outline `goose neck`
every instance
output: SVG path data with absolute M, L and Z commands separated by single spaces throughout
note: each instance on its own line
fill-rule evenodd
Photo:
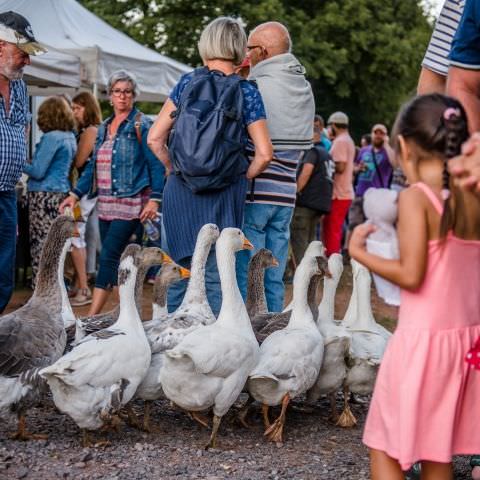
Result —
M 168 285 L 165 284 L 161 282 L 156 282 L 154 286 L 153 299 L 153 303 L 163 308 L 164 307 L 166 306 L 167 300 Z
M 211 247 L 211 242 L 199 242 L 194 251 L 191 262 L 190 277 L 185 295 L 184 297 L 183 304 L 195 302 L 200 298 L 202 299 L 206 298 L 205 275 L 205 269 Z
M 124 283 L 119 284 L 119 292 L 120 306 L 119 304 L 120 313 L 116 324 L 121 327 L 139 329 L 143 330 L 139 313 L 136 304 L 136 281 L 138 277 L 138 270 L 134 267 L 130 267 L 131 273 Z
M 230 249 L 217 248 L 217 265 L 221 284 L 222 298 L 222 303 L 220 312 L 216 323 L 227 324 L 231 327 L 243 327 L 248 324 L 251 330 L 250 321 L 237 282 L 235 272 L 235 253 Z
M 357 314 L 354 323 L 351 327 L 360 330 L 370 330 L 376 326 L 376 322 L 374 318 L 371 306 L 371 279 L 369 271 L 365 271 L 360 273 L 355 280 L 355 290 L 356 308 Z
M 293 290 L 293 303 L 292 314 L 288 326 L 297 328 L 300 327 L 316 326 L 313 320 L 313 316 L 308 303 L 308 293 L 310 281 L 313 275 L 314 274 L 308 274 L 300 265 L 297 269 L 294 279 Z
M 252 264 L 249 269 L 248 274 L 247 293 L 246 306 L 250 316 L 252 317 L 259 314 L 268 313 L 268 310 L 265 293 L 264 282 L 265 269 L 260 265 Z

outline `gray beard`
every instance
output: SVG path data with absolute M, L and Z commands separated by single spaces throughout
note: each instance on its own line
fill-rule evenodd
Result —
M 4 65 L 0 67 L 0 74 L 7 78 L 9 80 L 17 80 L 22 79 L 24 72 L 23 68 L 15 71 L 13 71 L 8 67 Z

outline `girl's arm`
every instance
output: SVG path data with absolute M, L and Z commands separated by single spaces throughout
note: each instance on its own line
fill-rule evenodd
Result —
M 153 125 L 150 129 L 147 142 L 150 149 L 166 168 L 167 174 L 169 174 L 172 168 L 167 148 L 168 136 L 175 120 L 169 115 L 176 110 L 176 106 L 171 99 L 167 99 Z
M 80 137 L 78 145 L 76 154 L 74 158 L 74 164 L 77 169 L 83 167 L 92 153 L 94 147 L 97 134 L 98 128 L 94 126 L 90 126 L 84 131 Z
M 26 164 L 24 171 L 31 178 L 38 180 L 42 180 L 45 176 L 48 169 L 58 149 L 59 143 L 54 140 L 47 132 L 42 137 L 35 151 L 31 164 Z
M 266 121 L 265 119 L 260 119 L 249 124 L 247 128 L 248 133 L 254 145 L 255 154 L 252 162 L 251 162 L 246 175 L 249 180 L 257 176 L 267 168 L 273 157 L 273 148 L 271 143 Z
M 370 270 L 406 290 L 415 290 L 421 286 L 425 275 L 427 264 L 428 233 L 427 214 L 424 195 L 419 189 L 411 188 L 400 193 L 398 205 L 399 211 L 397 228 L 399 244 L 400 256 L 399 260 L 389 260 L 367 252 L 366 247 L 366 239 L 376 228 L 370 224 L 363 224 L 354 229 L 349 246 L 349 252 L 352 258 L 358 261 Z

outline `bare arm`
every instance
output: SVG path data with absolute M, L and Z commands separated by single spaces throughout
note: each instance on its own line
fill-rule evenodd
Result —
M 475 132 L 480 130 L 480 70 L 472 70 L 451 66 L 449 70 L 447 85 L 447 94 L 457 98 L 462 104 L 466 110 L 469 123 L 469 128 L 470 132 Z
M 426 208 L 422 206 L 425 200 L 421 191 L 412 188 L 401 192 L 399 200 L 399 219 L 397 228 L 399 242 L 400 256 L 399 260 L 388 260 L 366 251 L 366 238 L 376 229 L 373 225 L 363 224 L 354 229 L 349 246 L 349 252 L 352 257 L 364 265 L 370 270 L 404 289 L 415 290 L 421 286 L 426 272 L 427 262 L 428 229 Z
M 75 167 L 79 168 L 83 167 L 86 162 L 90 156 L 94 148 L 98 128 L 94 126 L 90 126 L 84 131 L 80 137 L 78 145 L 76 154 L 74 158 L 74 163 Z
M 335 172 L 338 173 L 342 173 L 345 171 L 346 167 L 346 162 L 340 161 L 335 161 Z
M 257 176 L 266 169 L 272 159 L 273 153 L 273 149 L 267 127 L 266 120 L 262 119 L 254 122 L 248 125 L 247 129 L 255 148 L 255 156 L 248 169 L 246 175 L 249 180 Z
M 307 163 L 303 164 L 301 172 L 297 180 L 297 192 L 301 192 L 305 187 L 310 179 L 313 173 L 314 169 L 314 165 L 310 163 Z
M 176 110 L 175 104 L 169 99 L 167 99 L 148 134 L 147 143 L 150 149 L 163 164 L 165 167 L 168 175 L 171 171 L 172 167 L 169 156 L 167 145 L 169 133 L 173 125 L 174 121 L 170 114 Z
M 424 67 L 422 67 L 417 87 L 417 95 L 423 95 L 433 93 L 445 93 L 446 87 L 446 83 L 447 77 Z

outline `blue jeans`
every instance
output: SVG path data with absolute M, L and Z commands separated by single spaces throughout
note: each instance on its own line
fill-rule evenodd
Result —
M 205 282 L 207 297 L 208 301 L 213 313 L 217 317 L 220 311 L 222 300 L 221 287 L 219 275 L 217 267 L 215 251 L 213 247 L 207 259 L 205 270 Z M 170 313 L 175 311 L 180 305 L 185 294 L 188 283 L 188 279 L 184 279 L 169 286 L 167 298 L 167 306 Z M 164 225 L 162 221 L 161 237 L 162 249 L 168 253 L 168 247 Z M 192 257 L 187 257 L 175 263 L 190 269 Z
M 140 223 L 139 219 L 131 220 L 120 220 L 116 219 L 111 221 L 99 220 L 99 226 L 102 245 L 99 261 L 99 267 L 95 287 L 107 290 L 117 285 L 118 271 L 121 255 L 128 244 L 133 242 L 131 240 L 132 235 L 136 233 L 138 238 L 134 243 L 139 243 L 141 239 L 141 232 L 139 231 Z
M 2 313 L 9 301 L 14 288 L 14 275 L 15 263 L 16 241 L 17 217 L 17 213 L 16 196 L 15 191 L 0 191 L 0 313 Z
M 255 247 L 253 251 L 243 250 L 237 254 L 237 279 L 242 296 L 246 299 L 248 264 L 251 258 L 259 249 L 266 248 L 270 250 L 278 261 L 280 266 L 266 269 L 265 274 L 265 293 L 269 312 L 279 312 L 283 310 L 284 302 L 284 290 L 283 277 L 288 257 L 288 246 L 290 235 L 290 225 L 294 207 L 272 205 L 256 203 L 246 203 L 245 208 L 243 233 Z

